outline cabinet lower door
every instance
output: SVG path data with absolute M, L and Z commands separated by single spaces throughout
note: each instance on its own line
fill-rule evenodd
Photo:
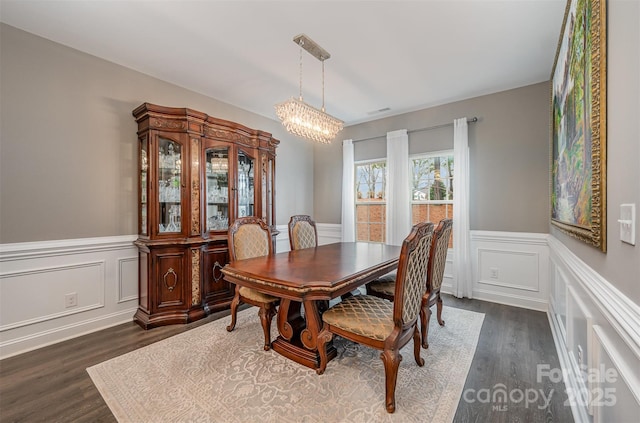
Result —
M 185 287 L 185 270 L 184 266 L 185 256 L 185 251 L 172 251 L 162 252 L 160 251 L 153 255 L 153 259 L 156 263 L 154 267 L 155 273 L 155 306 L 158 311 L 169 309 L 184 309 L 187 305 Z
M 224 278 L 221 270 L 228 261 L 228 250 L 226 245 L 218 247 L 207 247 L 203 253 L 203 292 L 202 294 L 204 309 L 207 314 L 216 311 L 228 308 L 234 294 L 234 285 L 228 283 Z
M 146 329 L 169 324 L 187 323 L 189 319 L 190 299 L 191 294 L 189 281 L 186 276 L 188 268 L 187 256 L 185 248 L 173 247 L 171 248 L 150 248 L 149 250 L 140 252 L 140 300 L 139 307 L 134 317 L 134 321 Z

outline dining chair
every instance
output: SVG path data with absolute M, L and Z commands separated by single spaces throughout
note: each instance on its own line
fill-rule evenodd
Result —
M 309 215 L 293 215 L 290 219 L 288 227 L 290 246 L 291 250 L 295 250 L 300 249 L 316 247 L 318 238 L 316 225 Z
M 438 323 L 443 327 L 445 323 L 442 319 L 442 300 L 440 294 L 446 260 L 448 245 L 453 223 L 452 219 L 442 219 L 434 231 L 428 266 L 427 275 L 426 289 L 422 299 L 420 315 L 422 345 L 424 349 L 428 348 L 428 329 L 431 313 L 430 307 L 437 302 L 437 315 Z M 393 301 L 394 295 L 396 272 L 395 271 L 385 275 L 366 285 L 367 294 Z
M 237 218 L 228 231 L 230 257 L 231 261 L 235 261 L 273 254 L 273 244 L 270 229 L 262 219 L 254 216 Z M 279 298 L 268 295 L 252 288 L 236 285 L 234 297 L 231 303 L 231 324 L 226 328 L 230 333 L 235 327 L 238 307 L 242 302 L 259 307 L 259 315 L 264 334 L 264 351 L 269 350 L 271 345 L 270 330 L 272 318 L 276 313 L 276 307 L 279 302 Z
M 326 345 L 336 335 L 357 343 L 380 350 L 385 372 L 385 406 L 388 413 L 395 412 L 395 393 L 399 364 L 402 359 L 399 350 L 413 338 L 414 344 L 414 359 L 419 366 L 424 366 L 424 360 L 420 356 L 420 336 L 417 323 L 426 281 L 429 251 L 433 234 L 433 223 L 423 222 L 415 225 L 407 238 L 403 241 L 395 284 L 395 302 L 390 302 L 378 297 L 367 295 L 351 296 L 330 308 L 322 314 L 323 326 L 318 336 L 317 346 L 320 357 L 319 367 L 316 372 L 321 375 L 325 372 L 328 360 Z
M 427 278 L 427 289 L 423 297 L 420 316 L 421 320 L 421 326 L 422 348 L 428 348 L 428 331 L 431 314 L 431 307 L 437 303 L 437 320 L 441 327 L 445 325 L 442 315 L 443 302 L 440 294 L 445 268 L 450 236 L 451 234 L 453 223 L 452 219 L 443 219 L 439 223 L 435 230 L 432 245 L 429 262 Z

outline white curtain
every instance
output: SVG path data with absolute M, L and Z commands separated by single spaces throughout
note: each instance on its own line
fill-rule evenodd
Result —
M 343 140 L 343 157 L 342 212 L 342 242 L 355 242 L 355 211 L 354 194 L 355 186 L 354 151 L 353 140 Z
M 386 198 L 386 243 L 392 245 L 402 245 L 403 240 L 407 237 L 411 229 L 410 204 L 409 169 L 409 154 L 407 129 L 403 129 L 387 133 L 387 175 Z
M 470 236 L 469 221 L 469 160 L 468 131 L 467 118 L 454 119 L 454 159 L 455 173 L 453 185 L 453 258 L 453 280 L 454 294 L 460 298 L 465 297 L 472 298 L 473 284 L 471 268 Z

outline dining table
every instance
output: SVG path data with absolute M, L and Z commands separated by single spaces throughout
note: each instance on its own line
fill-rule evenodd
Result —
M 277 327 L 279 334 L 272 344 L 272 350 L 296 362 L 316 370 L 320 364 L 317 346 L 317 338 L 322 326 L 322 312 L 326 310 L 331 301 L 350 294 L 358 288 L 397 268 L 401 247 L 379 243 L 357 242 L 338 242 L 305 249 L 295 250 L 230 262 L 222 269 L 225 279 L 231 283 L 255 289 L 261 292 L 280 298 L 277 316 Z M 338 352 L 331 342 L 326 346 L 329 360 L 333 359 Z

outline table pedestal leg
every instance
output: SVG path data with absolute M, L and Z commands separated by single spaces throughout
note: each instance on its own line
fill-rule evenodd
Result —
M 290 359 L 308 367 L 314 369 L 318 369 L 320 363 L 319 354 L 317 350 L 317 336 L 321 328 L 321 318 L 316 301 L 304 301 L 305 315 L 303 320 L 300 311 L 301 303 L 282 298 L 278 313 L 277 323 L 280 335 L 272 343 L 273 350 Z M 329 360 L 333 359 L 337 354 L 335 347 L 331 344 L 327 344 L 327 354 Z

